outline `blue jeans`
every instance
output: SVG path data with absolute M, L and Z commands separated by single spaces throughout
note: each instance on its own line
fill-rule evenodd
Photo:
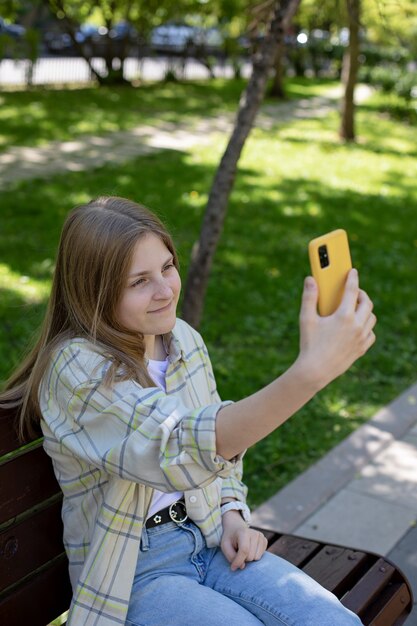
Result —
M 197 526 L 188 521 L 180 525 L 172 522 L 148 529 L 144 529 L 128 613 L 126 626 L 261 626 L 361 626 L 361 620 L 341 604 L 337 598 L 297 568 L 281 558 L 266 552 L 260 560 L 247 563 L 245 569 L 232 572 L 229 564 L 219 548 L 207 548 L 204 538 Z

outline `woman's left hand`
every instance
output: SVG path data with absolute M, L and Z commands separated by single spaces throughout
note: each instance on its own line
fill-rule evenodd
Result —
M 248 527 L 238 511 L 234 510 L 230 510 L 223 514 L 222 518 L 223 528 L 223 534 L 221 542 L 221 549 L 225 557 L 231 564 L 232 571 L 239 569 L 244 569 L 246 562 L 258 560 L 262 557 L 267 547 L 267 541 L 262 533 Z

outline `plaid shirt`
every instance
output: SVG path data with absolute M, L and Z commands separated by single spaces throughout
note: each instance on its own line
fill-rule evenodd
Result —
M 208 546 L 219 545 L 222 531 L 220 504 L 221 498 L 232 497 L 245 502 L 246 488 L 241 481 L 242 467 L 241 456 L 229 462 L 216 455 L 215 424 L 218 410 L 227 403 L 220 402 L 207 350 L 200 335 L 184 322 L 178 319 L 173 332 L 163 338 L 169 354 L 165 393 L 158 387 L 144 388 L 134 381 L 118 381 L 111 388 L 103 386 L 103 378 L 111 362 L 95 345 L 81 338 L 66 341 L 54 354 L 41 385 L 40 396 L 45 451 L 52 457 L 55 472 L 63 493 L 64 544 L 68 555 L 70 575 L 74 593 L 67 624 L 71 626 L 112 626 L 125 623 L 144 521 L 155 489 L 167 492 L 184 491 L 188 516 L 201 528 Z

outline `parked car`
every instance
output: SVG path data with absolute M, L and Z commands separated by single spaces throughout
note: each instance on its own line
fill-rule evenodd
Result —
M 132 25 L 124 21 L 116 23 L 109 31 L 106 26 L 99 26 L 89 23 L 80 24 L 75 33 L 75 39 L 78 45 L 75 44 L 69 33 L 65 32 L 61 29 L 59 24 L 55 25 L 44 34 L 44 43 L 47 51 L 53 54 L 78 55 L 80 53 L 79 48 L 81 46 L 85 56 L 91 57 L 96 56 L 101 57 L 106 56 L 110 48 L 115 56 L 119 54 L 134 54 L 137 52 L 139 37 L 137 32 Z
M 110 39 L 116 44 L 116 49 L 123 50 L 125 55 L 135 55 L 138 53 L 139 45 L 143 43 L 137 30 L 127 21 L 120 21 L 113 26 L 110 31 L 109 34 Z
M 136 41 L 138 38 L 138 33 L 136 29 L 128 22 L 124 21 L 120 21 L 113 26 L 109 34 L 112 39 L 122 40 L 127 39 L 132 42 Z
M 101 37 L 107 34 L 108 31 L 106 27 L 98 27 L 92 24 L 87 23 L 85 24 L 81 24 L 76 32 L 75 37 L 78 43 L 84 43 L 87 41 L 97 41 Z
M 89 56 L 105 56 L 111 46 L 112 54 L 133 54 L 138 41 L 138 35 L 134 27 L 127 22 L 122 21 L 117 23 L 109 30 L 104 26 L 98 26 L 87 23 L 81 25 L 76 34 L 76 39 L 83 47 L 84 52 Z
M 168 23 L 157 27 L 152 30 L 150 40 L 151 48 L 157 52 L 180 52 L 184 50 L 189 43 L 193 41 L 196 31 L 196 29 L 185 24 L 177 23 Z
M 0 35 L 8 35 L 14 39 L 18 39 L 22 38 L 25 34 L 26 30 L 23 26 L 6 22 L 3 18 L 0 17 Z
M 151 47 L 154 51 L 162 53 L 178 53 L 203 47 L 205 51 L 210 53 L 220 50 L 223 45 L 223 38 L 219 30 L 215 28 L 205 28 L 190 26 L 184 23 L 170 22 L 153 29 L 151 33 L 150 42 Z
M 74 54 L 73 42 L 69 34 L 63 31 L 58 28 L 52 28 L 44 33 L 43 38 L 43 42 L 46 49 L 48 53 L 55 54 Z
M 103 26 L 99 27 L 93 24 L 86 23 L 80 25 L 75 34 L 75 39 L 82 47 L 84 54 L 89 57 L 94 56 L 102 56 L 104 53 L 106 48 L 108 35 L 108 29 Z
M 197 44 L 205 46 L 208 50 L 213 52 L 222 49 L 224 43 L 224 39 L 220 31 L 214 27 L 204 29 L 200 28 L 196 34 L 195 40 Z

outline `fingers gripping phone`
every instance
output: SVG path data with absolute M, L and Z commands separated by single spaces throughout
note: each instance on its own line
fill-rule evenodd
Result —
M 338 229 L 316 238 L 310 241 L 308 249 L 311 268 L 313 276 L 317 282 L 319 291 L 318 308 L 321 316 L 326 316 L 330 315 L 338 308 L 343 296 L 346 279 L 352 265 L 347 234 L 345 230 Z

